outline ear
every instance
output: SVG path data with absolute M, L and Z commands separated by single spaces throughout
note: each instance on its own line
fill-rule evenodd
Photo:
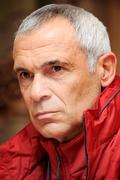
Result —
M 108 53 L 102 56 L 98 59 L 98 63 L 100 68 L 98 69 L 100 69 L 101 79 L 101 86 L 104 87 L 109 86 L 107 85 L 112 84 L 110 83 L 114 80 L 116 73 L 117 60 L 115 54 L 111 52 L 109 53 Z

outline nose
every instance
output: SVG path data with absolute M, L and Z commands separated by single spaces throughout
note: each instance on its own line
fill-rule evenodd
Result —
M 35 102 L 39 102 L 44 100 L 48 100 L 51 96 L 51 92 L 48 86 L 48 82 L 44 79 L 46 78 L 40 77 L 40 76 L 38 73 L 36 76 L 35 74 L 33 81 L 31 85 L 30 92 L 31 99 Z

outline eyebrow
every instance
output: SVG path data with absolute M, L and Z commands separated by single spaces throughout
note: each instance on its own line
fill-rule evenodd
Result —
M 52 60 L 44 63 L 43 64 L 41 67 L 44 68 L 45 66 L 56 65 L 63 64 L 67 64 L 67 62 L 62 62 L 58 60 Z M 30 71 L 22 67 L 15 67 L 14 69 L 15 73 L 17 73 L 23 71 Z
M 17 73 L 23 71 L 29 71 L 27 69 L 20 67 L 16 67 L 18 68 L 14 68 L 15 73 Z
M 44 68 L 45 66 L 58 65 L 71 66 L 67 61 L 53 60 L 50 61 L 43 63 L 44 64 L 40 67 Z
M 47 62 L 46 62 L 41 66 L 43 67 L 49 65 L 56 65 L 61 63 L 63 63 L 58 60 L 52 60 Z

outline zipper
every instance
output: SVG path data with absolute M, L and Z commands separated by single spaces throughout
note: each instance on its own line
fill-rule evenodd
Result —
M 60 169 L 62 158 L 59 152 L 58 151 L 57 149 L 57 156 L 58 162 L 56 174 L 56 180 L 59 180 L 60 176 Z
M 84 140 L 84 147 L 85 151 L 86 165 L 86 180 L 88 180 L 88 158 L 87 145 L 86 132 L 85 119 L 83 116 L 83 126 Z
M 57 153 L 57 157 L 58 163 L 56 173 L 56 180 L 59 180 L 60 176 L 60 169 L 62 158 L 59 153 L 57 149 L 56 151 Z M 48 157 L 47 170 L 47 180 L 50 180 L 51 178 L 51 174 L 50 161 Z
M 102 113 L 105 109 L 111 102 L 120 92 L 120 88 L 118 88 L 118 89 L 109 100 L 104 106 L 100 112 L 99 116 L 100 115 L 102 114 Z
M 51 172 L 50 165 L 50 161 L 48 157 L 47 171 L 47 180 L 48 180 L 52 179 L 49 177 L 51 177 L 50 172 Z

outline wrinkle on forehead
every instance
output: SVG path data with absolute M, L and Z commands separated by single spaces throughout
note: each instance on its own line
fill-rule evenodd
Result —
M 71 43 L 73 42 L 75 43 L 77 38 L 76 37 L 76 33 L 73 27 L 68 20 L 63 17 L 57 17 L 43 24 L 39 29 L 35 30 L 32 31 L 19 36 L 16 38 L 15 43 L 18 40 L 20 40 L 24 42 L 24 39 L 29 40 L 30 44 L 29 42 L 29 46 L 25 47 L 28 48 L 34 49 L 35 47 L 34 48 L 33 44 L 36 46 L 39 44 L 41 46 L 43 46 L 43 44 L 48 45 L 53 42 L 54 43 L 55 43 L 57 38 L 57 42 L 59 41 L 66 44 L 67 43 L 70 41 Z M 39 42 L 37 41 L 38 39 L 40 40 Z M 31 37 L 34 36 L 34 38 Z M 35 44 L 34 43 L 34 42 L 37 43 Z

